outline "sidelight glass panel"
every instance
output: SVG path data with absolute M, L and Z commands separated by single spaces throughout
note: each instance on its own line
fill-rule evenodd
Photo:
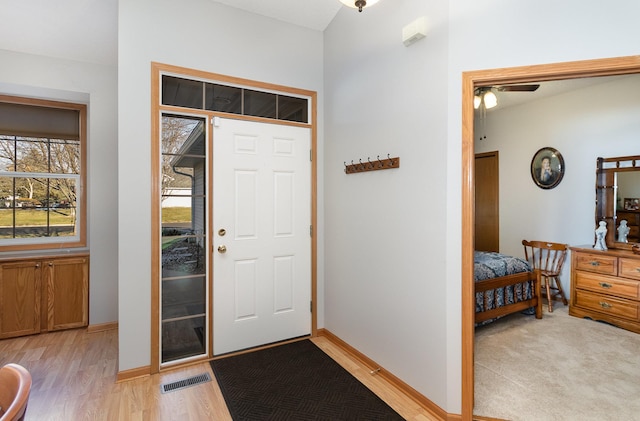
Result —
M 206 187 L 207 183 L 206 136 L 206 119 L 166 114 L 162 118 L 161 169 L 161 266 L 161 346 L 162 364 L 206 353 L 206 333 L 207 290 L 207 250 Z
M 204 314 L 200 317 L 163 322 L 162 337 L 162 362 L 164 363 L 204 354 L 206 351 L 206 320 Z

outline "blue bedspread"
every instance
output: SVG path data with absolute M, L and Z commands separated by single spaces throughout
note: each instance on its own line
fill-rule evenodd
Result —
M 476 251 L 474 257 L 474 281 L 479 281 L 503 276 L 518 273 L 530 271 L 530 266 L 524 259 L 493 252 L 482 252 Z M 533 285 L 531 281 L 522 283 L 495 290 L 486 291 L 486 297 L 481 293 L 476 293 L 476 312 L 480 312 L 504 306 L 516 302 L 530 299 L 533 295 Z M 492 319 L 478 324 L 480 325 L 486 324 L 496 319 Z M 527 312 L 529 313 L 534 310 L 531 309 Z
M 494 278 L 512 274 L 530 271 L 530 265 L 523 259 L 507 255 L 494 252 L 486 252 L 476 251 L 474 255 L 474 280 L 476 281 Z

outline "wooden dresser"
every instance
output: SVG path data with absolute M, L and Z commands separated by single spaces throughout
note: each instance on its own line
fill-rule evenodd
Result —
M 572 252 L 571 263 L 571 292 L 569 314 L 581 318 L 585 317 L 610 323 L 633 332 L 640 333 L 640 256 L 626 250 L 618 250 L 598 251 L 589 246 L 570 247 Z

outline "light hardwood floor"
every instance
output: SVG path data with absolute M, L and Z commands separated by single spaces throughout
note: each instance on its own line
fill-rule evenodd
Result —
M 232 420 L 208 362 L 116 384 L 117 360 L 117 330 L 89 333 L 84 329 L 76 329 L 0 341 L 0 365 L 13 362 L 23 365 L 32 373 L 33 383 L 26 420 L 103 420 L 108 421 L 149 420 Z M 324 336 L 311 340 L 379 396 L 407 420 L 429 421 L 438 419 L 409 397 L 403 394 L 379 376 L 371 375 L 368 368 L 349 355 Z M 159 390 L 161 384 L 186 378 L 209 371 L 214 381 L 164 394 Z

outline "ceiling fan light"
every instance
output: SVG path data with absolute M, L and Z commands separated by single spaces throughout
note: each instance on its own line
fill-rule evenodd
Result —
M 373 5 L 379 1 L 380 0 L 340 0 L 341 3 L 349 7 L 358 9 L 360 12 L 365 8 L 367 8 Z
M 495 94 L 491 91 L 489 90 L 489 91 L 485 92 L 483 98 L 484 104 L 486 109 L 489 109 L 494 107 L 497 106 L 497 98 Z
M 482 98 L 478 95 L 474 95 L 474 100 L 473 105 L 474 103 L 474 109 L 478 109 L 480 107 L 482 100 Z

